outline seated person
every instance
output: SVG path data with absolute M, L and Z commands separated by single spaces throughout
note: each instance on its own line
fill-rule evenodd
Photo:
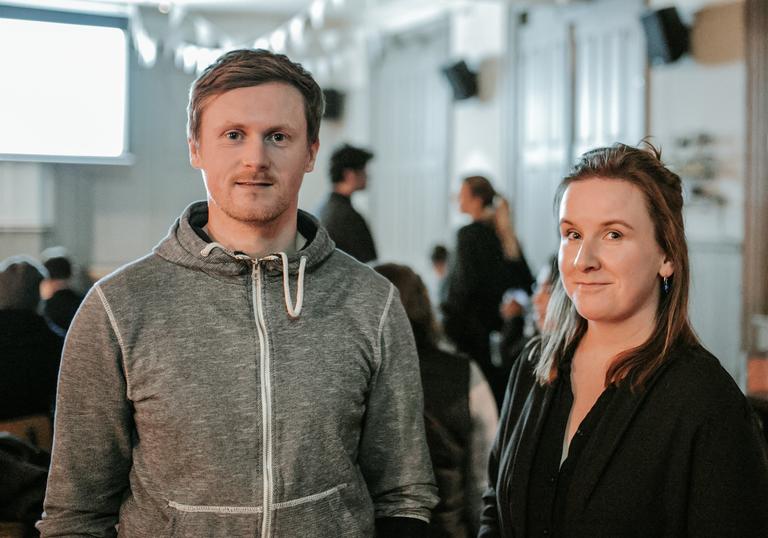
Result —
M 43 312 L 51 327 L 56 333 L 63 337 L 66 333 L 83 297 L 71 289 L 72 265 L 63 248 L 59 247 L 54 247 L 43 252 L 44 265 L 48 272 L 48 277 L 43 280 L 40 287 L 41 298 L 45 301 Z
M 34 260 L 24 257 L 11 257 L 0 263 L 0 422 L 35 415 L 50 415 L 55 393 L 62 340 L 51 331 L 46 322 L 36 311 L 40 300 L 39 286 L 47 271 Z
M 487 484 L 487 460 L 498 420 L 494 396 L 479 367 L 466 356 L 450 353 L 438 347 L 438 332 L 426 288 L 419 276 L 408 267 L 394 264 L 378 265 L 375 270 L 389 279 L 397 288 L 414 333 L 420 364 L 421 377 L 424 394 L 424 413 L 428 443 L 441 501 L 433 511 L 429 537 L 462 537 L 475 536 L 479 525 L 482 492 Z

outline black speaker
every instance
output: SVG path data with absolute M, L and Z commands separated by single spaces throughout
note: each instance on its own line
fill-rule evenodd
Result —
M 333 89 L 323 89 L 323 93 L 325 101 L 325 111 L 323 117 L 330 120 L 337 120 L 341 118 L 343 114 L 345 94 L 339 90 Z
M 689 29 L 683 24 L 675 7 L 670 7 L 650 12 L 642 16 L 642 22 L 646 37 L 648 61 L 652 64 L 664 64 L 673 62 L 680 58 L 689 49 Z
M 442 71 L 448 80 L 452 88 L 454 100 L 462 100 L 477 95 L 478 91 L 477 74 L 469 69 L 464 60 L 462 60 L 450 65 L 442 68 Z

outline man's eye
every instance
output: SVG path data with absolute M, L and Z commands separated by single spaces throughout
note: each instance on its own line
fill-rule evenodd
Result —
M 225 134 L 226 138 L 230 140 L 238 140 L 242 138 L 242 134 L 240 132 L 236 131 L 230 131 Z
M 271 134 L 268 138 L 272 141 L 277 143 L 281 143 L 286 141 L 287 140 L 287 136 L 285 134 L 281 133 L 273 133 L 275 134 Z

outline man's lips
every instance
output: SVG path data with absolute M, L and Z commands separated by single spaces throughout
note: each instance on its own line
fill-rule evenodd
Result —
M 267 180 L 249 179 L 238 179 L 234 181 L 236 185 L 245 186 L 254 186 L 265 187 L 274 185 L 274 181 Z

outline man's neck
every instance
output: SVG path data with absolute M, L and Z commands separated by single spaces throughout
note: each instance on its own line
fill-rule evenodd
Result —
M 340 195 L 350 198 L 352 194 L 356 189 L 351 184 L 343 182 L 333 184 L 333 192 Z
M 273 222 L 268 224 L 235 222 L 230 221 L 222 222 L 209 214 L 209 220 L 204 229 L 211 239 L 231 251 L 244 253 L 253 259 L 257 259 L 273 253 L 282 252 L 290 254 L 296 250 L 297 224 L 296 216 L 286 222 Z

